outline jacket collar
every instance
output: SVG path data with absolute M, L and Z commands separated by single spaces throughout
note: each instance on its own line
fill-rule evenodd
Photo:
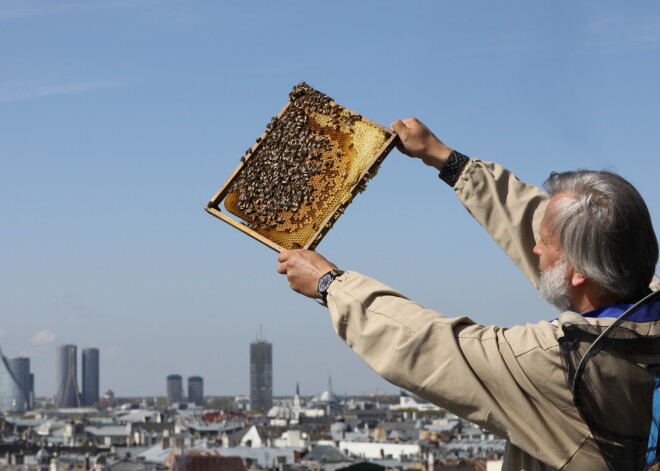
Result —
M 634 312 L 628 316 L 626 320 L 636 322 L 641 322 L 660 321 L 660 301 L 642 305 Z M 618 318 L 634 304 L 618 304 L 601 307 L 582 314 L 583 317 L 594 318 L 607 318 L 609 317 Z

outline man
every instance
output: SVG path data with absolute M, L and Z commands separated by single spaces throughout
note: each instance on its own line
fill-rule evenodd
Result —
M 316 252 L 298 250 L 280 253 L 278 272 L 287 275 L 291 288 L 307 297 L 322 298 L 327 303 L 334 326 L 341 338 L 384 378 L 509 440 L 503 470 L 562 470 L 608 469 L 590 429 L 574 405 L 562 363 L 562 352 L 558 340 L 564 336 L 563 326 L 587 322 L 596 329 L 608 326 L 630 305 L 660 286 L 660 281 L 653 274 L 658 258 L 658 245 L 646 205 L 635 189 L 622 178 L 607 172 L 575 172 L 551 175 L 547 183 L 552 196 L 535 187 L 521 182 L 502 166 L 468 158 L 446 146 L 416 118 L 393 122 L 392 128 L 400 136 L 400 151 L 440 171 L 440 177 L 453 188 L 464 205 L 547 299 L 565 313 L 557 320 L 507 329 L 482 326 L 465 317 L 449 318 L 425 309 L 377 281 L 354 272 L 343 272 Z M 655 303 L 650 313 L 654 320 L 660 320 L 660 303 Z

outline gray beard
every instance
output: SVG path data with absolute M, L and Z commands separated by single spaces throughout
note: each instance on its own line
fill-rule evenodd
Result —
M 570 297 L 570 282 L 566 279 L 566 275 L 568 268 L 568 262 L 563 258 L 556 262 L 554 266 L 541 272 L 540 278 L 539 291 L 540 297 L 554 306 L 559 310 L 563 312 L 573 310 L 573 306 Z

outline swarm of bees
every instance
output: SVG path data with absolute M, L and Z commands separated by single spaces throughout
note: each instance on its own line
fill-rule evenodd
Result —
M 294 87 L 289 96 L 289 101 L 282 111 L 267 124 L 265 132 L 243 155 L 238 168 L 207 206 L 207 211 L 231 224 L 278 251 L 297 247 L 314 248 L 342 213 L 355 194 L 364 191 L 368 179 L 375 175 L 379 164 L 393 146 L 394 136 L 391 131 L 335 103 L 333 99 L 302 82 Z M 242 225 L 219 211 L 218 205 L 222 200 L 228 212 L 240 218 Z
M 251 147 L 242 158 L 242 162 L 248 162 L 230 189 L 230 193 L 236 193 L 238 198 L 236 205 L 241 216 L 250 227 L 263 230 L 276 229 L 286 232 L 294 232 L 307 223 L 316 206 L 323 205 L 316 194 L 314 181 L 345 178 L 349 175 L 338 161 L 342 159 L 344 151 L 353 149 L 353 144 L 349 143 L 344 150 L 337 141 L 341 134 L 351 134 L 354 123 L 362 118 L 360 115 L 348 112 L 329 97 L 303 82 L 297 85 L 289 95 L 290 106 L 279 118 L 275 116 L 267 126 L 265 137 L 257 140 L 258 145 L 253 155 Z M 314 114 L 326 117 L 322 125 Z

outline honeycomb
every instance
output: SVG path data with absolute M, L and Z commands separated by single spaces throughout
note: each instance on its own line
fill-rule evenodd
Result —
M 327 232 L 356 194 L 364 190 L 367 181 L 375 175 L 379 164 L 392 147 L 394 135 L 391 131 L 337 104 L 330 97 L 301 82 L 289 95 L 289 101 L 277 117 L 273 118 L 255 145 L 246 151 L 238 168 L 207 207 L 212 214 L 226 219 L 210 209 L 216 208 L 223 199 L 226 210 L 241 220 L 243 226 L 235 226 L 253 236 L 253 232 L 261 236 L 256 238 L 278 251 L 296 248 L 314 248 Z

